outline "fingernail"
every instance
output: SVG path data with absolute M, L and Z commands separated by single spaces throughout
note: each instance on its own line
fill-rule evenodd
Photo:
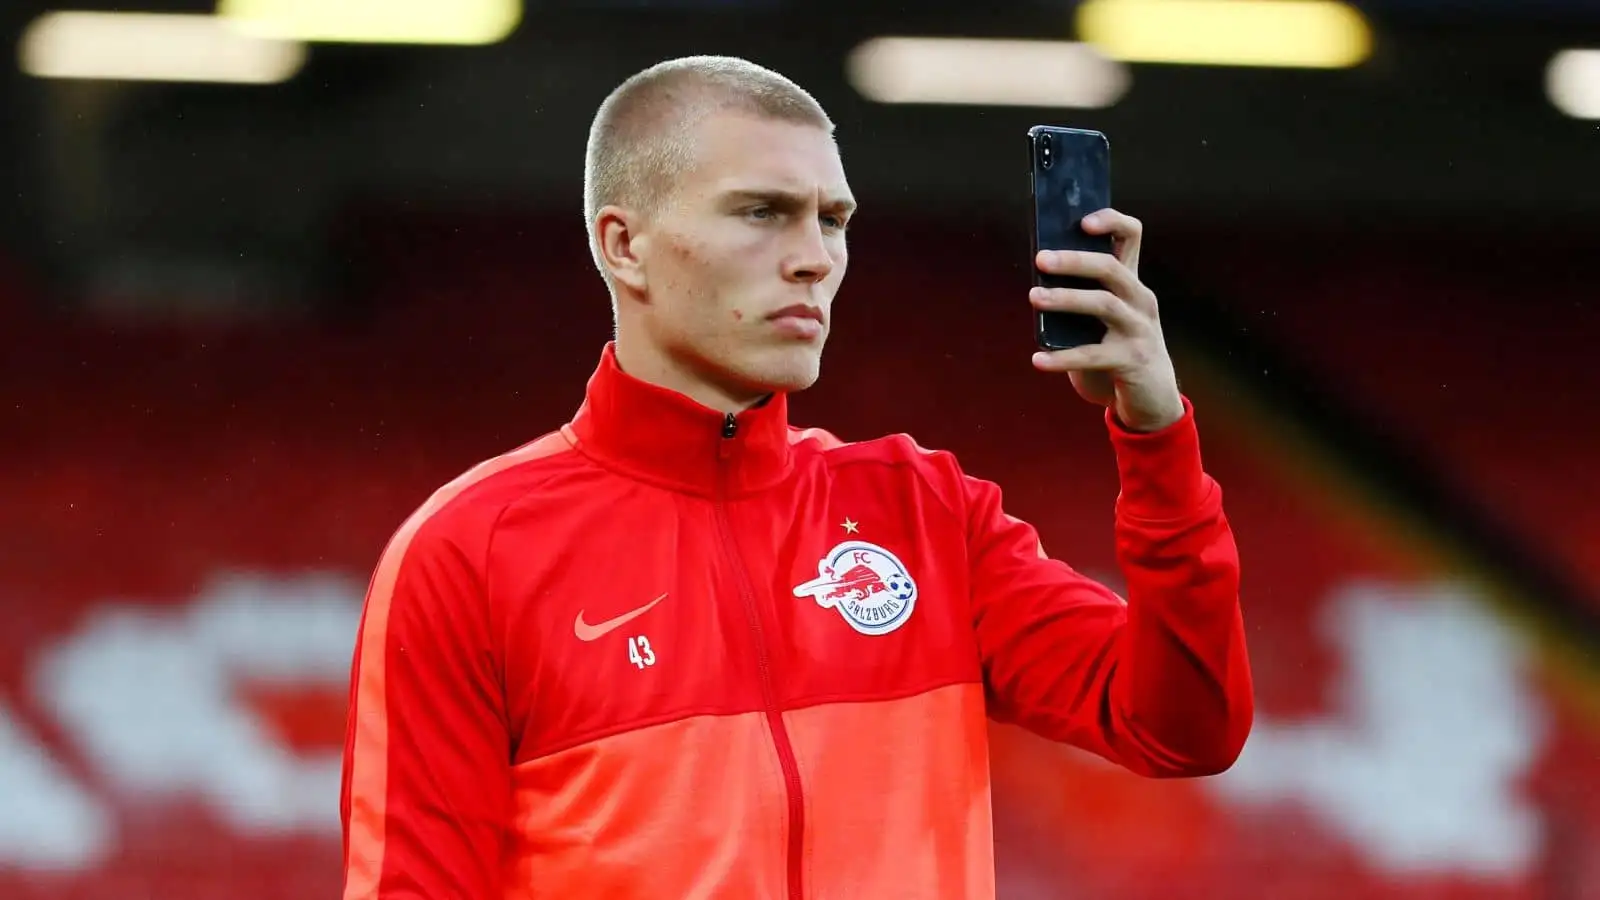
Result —
M 1091 214 L 1083 218 L 1083 223 L 1090 226 L 1098 226 L 1101 220 L 1098 214 Z
M 1041 351 L 1042 352 L 1035 352 L 1032 357 L 1032 361 L 1035 366 L 1044 366 L 1048 361 L 1050 356 L 1046 353 Z

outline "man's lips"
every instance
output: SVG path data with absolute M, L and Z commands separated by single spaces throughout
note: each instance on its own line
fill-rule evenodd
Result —
M 823 310 L 819 307 L 808 304 L 794 304 L 773 312 L 767 318 L 777 333 L 791 338 L 808 342 L 815 342 L 820 340 L 826 332 Z
M 774 320 L 788 318 L 808 319 L 820 323 L 825 322 L 822 310 L 818 307 L 806 304 L 795 304 L 783 308 L 771 314 L 768 318 Z

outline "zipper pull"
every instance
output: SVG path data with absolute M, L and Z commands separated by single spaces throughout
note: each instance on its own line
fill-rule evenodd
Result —
M 731 439 L 737 434 L 738 425 L 734 414 L 730 412 L 725 414 L 725 417 L 722 429 L 722 437 L 726 439 Z

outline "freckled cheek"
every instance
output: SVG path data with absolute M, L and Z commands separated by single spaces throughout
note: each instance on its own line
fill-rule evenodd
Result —
M 720 254 L 712 247 L 686 242 L 672 246 L 670 254 L 670 262 L 666 276 L 672 291 L 677 294 L 690 295 L 701 298 L 714 297 L 730 279 L 726 265 L 720 259 L 727 254 Z

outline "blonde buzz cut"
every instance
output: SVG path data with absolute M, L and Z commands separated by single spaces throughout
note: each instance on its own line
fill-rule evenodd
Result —
M 610 288 L 612 281 L 603 261 L 593 225 L 600 209 L 612 204 L 654 216 L 671 197 L 680 179 L 693 163 L 693 128 L 710 113 L 734 111 L 772 119 L 819 127 L 832 134 L 835 125 L 814 97 L 789 78 L 750 61 L 736 57 L 700 55 L 665 60 L 632 75 L 615 88 L 599 106 L 590 129 L 585 156 L 584 185 L 584 216 L 594 263 Z

